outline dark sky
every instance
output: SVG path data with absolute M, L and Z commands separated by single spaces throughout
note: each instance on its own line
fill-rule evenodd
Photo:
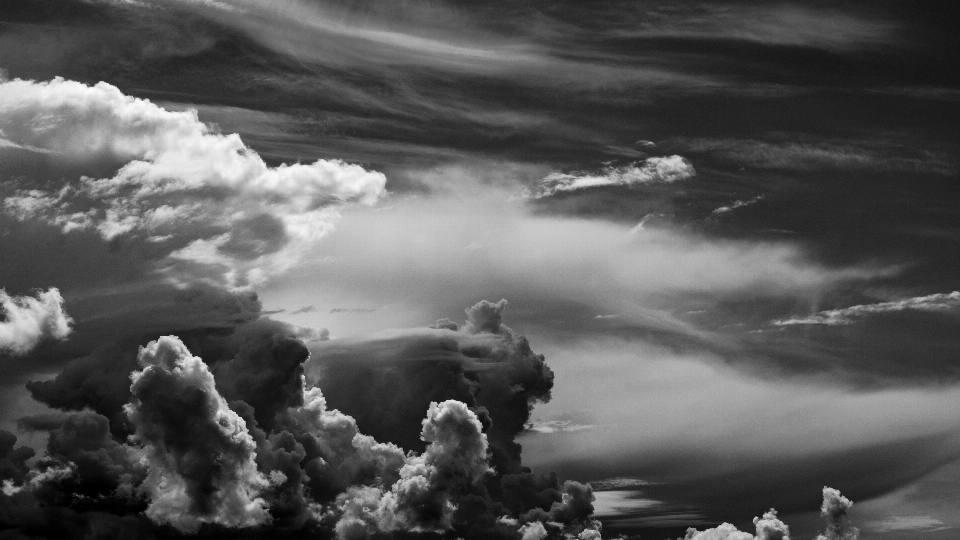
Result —
M 205 535 L 259 534 L 227 511 L 229 499 L 195 495 L 257 489 L 256 471 L 293 470 L 309 489 L 267 501 L 278 528 L 291 534 L 341 534 L 329 523 L 306 518 L 309 498 L 349 516 L 335 495 L 372 482 L 360 454 L 343 457 L 328 440 L 312 453 L 299 374 L 321 389 L 330 408 L 351 416 L 359 433 L 431 457 L 419 428 L 431 401 L 461 400 L 484 426 L 498 480 L 485 484 L 484 515 L 520 518 L 535 505 L 548 513 L 565 480 L 593 483 L 604 533 L 670 539 L 726 521 L 752 532 L 751 519 L 774 506 L 797 538 L 815 537 L 823 486 L 835 487 L 856 503 L 849 516 L 869 538 L 954 538 L 960 522 L 960 204 L 960 6 L 953 2 L 746 2 L 373 0 L 366 2 L 314 0 L 7 0 L 0 8 L 0 239 L 0 426 L 20 439 L 0 449 L 0 472 L 35 498 L 0 504 L 0 525 L 26 537 L 54 534 L 36 523 L 11 519 L 19 505 L 67 508 L 75 530 L 150 536 L 197 532 L 159 518 L 163 489 L 147 487 L 161 472 L 183 480 Z M 149 400 L 151 379 L 131 389 L 130 373 L 147 369 L 172 389 L 201 387 L 210 400 L 194 431 L 178 431 L 148 411 L 187 405 Z M 171 334 L 210 367 L 210 379 L 164 379 L 163 362 L 137 361 L 139 346 Z M 84 461 L 56 446 L 69 429 L 89 435 L 88 450 L 113 456 L 94 489 Z M 247 420 L 253 447 L 217 439 L 198 449 L 170 440 L 205 440 L 218 418 Z M 216 452 L 231 456 L 231 479 L 177 466 Z M 532 481 L 545 499 L 511 498 L 504 474 L 551 474 Z M 586 519 L 565 507 L 550 515 L 573 535 Z M 282 433 L 301 446 L 300 467 L 285 469 L 263 456 L 297 455 Z M 492 327 L 479 322 L 478 302 L 501 300 Z M 146 453 L 150 472 L 132 468 L 123 452 Z M 491 525 L 461 524 L 455 534 L 491 534 Z M 320 473 L 306 465 L 313 455 L 341 468 Z M 122 486 L 140 490 L 139 500 L 120 503 Z M 71 460 L 81 471 L 48 481 Z M 37 449 L 27 462 L 16 450 L 22 443 Z M 472 429 L 459 408 L 449 412 Z

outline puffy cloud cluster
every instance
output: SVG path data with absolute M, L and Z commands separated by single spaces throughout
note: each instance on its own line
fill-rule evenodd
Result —
M 0 288 L 0 353 L 7 352 L 14 354 L 23 354 L 34 348 L 43 339 L 65 339 L 70 333 L 72 320 L 63 309 L 63 299 L 58 289 L 51 288 L 45 292 L 38 292 L 36 298 L 25 296 L 13 297 Z
M 2 171 L 20 177 L 1 193 L 0 212 L 20 221 L 37 220 L 60 228 L 65 233 L 81 230 L 96 230 L 105 241 L 128 235 L 166 247 L 172 261 L 221 268 L 228 284 L 260 283 L 270 272 L 287 269 L 303 246 L 325 235 L 334 225 L 339 205 L 350 202 L 373 203 L 384 191 L 386 178 L 381 174 L 335 160 L 270 167 L 236 135 L 222 135 L 200 121 L 195 111 L 176 112 L 163 109 L 149 101 L 124 95 L 118 88 L 102 82 L 92 86 L 59 78 L 45 82 L 17 80 L 0 82 L 0 134 L 5 161 Z
M 367 339 L 326 341 L 310 346 L 315 358 L 307 367 L 308 378 L 315 380 L 333 406 L 355 418 L 362 431 L 384 441 L 392 442 L 404 448 L 423 451 L 426 445 L 418 436 L 422 413 L 431 403 L 453 399 L 464 402 L 478 413 L 482 423 L 489 424 L 486 434 L 490 442 L 494 465 L 500 473 L 520 473 L 520 447 L 514 440 L 528 422 L 533 404 L 548 401 L 553 384 L 553 373 L 541 355 L 534 353 L 526 338 L 501 323 L 507 300 L 495 302 L 482 301 L 466 310 L 467 320 L 462 326 L 447 319 L 441 319 L 430 328 L 383 333 Z
M 823 501 L 821 507 L 821 516 L 826 522 L 825 531 L 819 535 L 816 540 L 857 540 L 859 536 L 859 529 L 853 526 L 850 522 L 847 512 L 853 503 L 837 490 L 826 486 L 823 489 Z
M 616 167 L 610 166 L 595 174 L 579 173 L 574 174 L 552 173 L 543 179 L 534 196 L 539 197 L 549 196 L 561 191 L 573 191 L 581 189 L 602 186 L 626 186 L 639 184 L 670 183 L 691 178 L 697 174 L 693 166 L 685 157 L 677 155 L 652 157 L 640 162 Z
M 529 417 L 533 403 L 548 399 L 553 377 L 542 356 L 532 352 L 527 341 L 502 323 L 506 301 L 479 303 L 467 310 L 464 325 L 441 319 L 436 326 L 399 336 L 411 344 L 398 355 L 366 367 L 387 368 L 417 363 L 425 345 L 445 347 L 450 354 L 403 376 L 424 375 L 427 382 L 441 382 L 425 404 L 420 393 L 383 396 L 396 408 L 419 416 L 412 428 L 422 446 L 405 449 L 392 441 L 409 424 L 396 425 L 381 441 L 365 432 L 354 417 L 330 407 L 320 388 L 307 386 L 309 353 L 296 328 L 264 318 L 233 327 L 190 330 L 152 340 L 131 354 L 129 342 L 116 343 L 75 361 L 56 379 L 29 385 L 35 396 L 58 408 L 75 412 L 22 418 L 21 429 L 49 432 L 47 451 L 32 471 L 26 462 L 34 453 L 15 446 L 16 437 L 2 438 L 2 471 L 7 487 L 0 508 L 4 524 L 41 535 L 64 534 L 44 518 L 45 507 L 54 509 L 77 530 L 114 529 L 133 536 L 168 525 L 186 535 L 257 526 L 295 535 L 328 533 L 343 538 L 388 537 L 409 532 L 430 535 L 457 534 L 465 538 L 599 537 L 599 523 L 591 519 L 594 498 L 590 486 L 533 473 L 520 464 L 520 448 L 512 441 Z M 334 381 L 355 396 L 369 386 L 365 380 L 340 375 Z M 344 344 L 356 355 L 366 354 L 365 342 Z M 464 400 L 439 397 L 454 388 Z
M 245 528 L 293 536 L 335 536 L 342 539 L 406 537 L 407 533 L 428 537 L 599 540 L 601 524 L 593 518 L 595 496 L 590 485 L 533 472 L 522 465 L 515 438 L 529 418 L 532 405 L 549 398 L 553 374 L 524 338 L 503 324 L 506 301 L 478 303 L 467 310 L 463 325 L 442 318 L 433 327 L 368 341 L 316 342 L 308 347 L 296 339 L 297 329 L 267 320 L 249 322 L 232 329 L 184 332 L 181 337 L 163 336 L 140 348 L 131 365 L 120 348 L 110 361 L 83 363 L 70 378 L 87 373 L 90 388 L 103 382 L 104 396 L 86 389 L 65 397 L 59 407 L 79 412 L 23 418 L 21 428 L 50 432 L 46 452 L 31 470 L 32 450 L 15 447 L 16 437 L 0 432 L 0 475 L 5 489 L 0 499 L 0 523 L 35 536 L 66 535 L 50 522 L 49 511 L 58 512 L 57 522 L 94 535 L 106 530 L 133 537 L 173 528 L 181 534 L 235 534 L 223 529 Z M 358 397 L 372 387 L 382 392 L 378 399 L 394 410 L 421 409 L 413 429 L 422 446 L 406 448 L 394 441 L 409 425 L 401 414 L 392 429 L 373 423 L 385 437 L 373 437 L 359 420 L 333 406 L 320 387 L 328 383 Z M 789 530 L 773 510 L 754 520 L 756 534 L 745 533 L 728 524 L 704 531 L 689 531 L 688 540 L 789 540 Z M 823 513 L 828 523 L 823 540 L 851 540 L 857 537 L 845 515 L 850 502 L 834 490 L 825 489 Z M 118 373 L 128 388 L 111 402 L 104 395 L 116 389 Z M 331 370 L 337 363 L 359 363 L 360 371 Z M 382 380 L 401 390 L 413 384 L 415 392 L 392 391 Z M 115 374 L 96 371 L 113 363 Z M 323 385 L 311 388 L 306 381 L 318 378 Z M 420 376 L 429 384 L 420 389 L 414 383 Z M 53 402 L 53 385 L 44 397 Z
M 141 349 L 137 362 L 145 369 L 132 373 L 132 400 L 126 409 L 138 439 L 144 444 L 150 471 L 141 488 L 151 499 L 145 514 L 158 523 L 168 523 L 185 532 L 196 532 L 202 523 L 216 523 L 231 527 L 252 526 L 270 522 L 265 501 L 257 495 L 269 482 L 255 467 L 256 446 L 243 419 L 231 410 L 216 388 L 213 375 L 201 359 L 192 355 L 183 343 L 175 337 L 163 337 Z
M 789 527 L 778 518 L 776 510 L 772 509 L 762 516 L 753 520 L 756 530 L 756 535 L 738 530 L 735 526 L 729 523 L 723 523 L 717 527 L 701 531 L 691 528 L 687 532 L 683 540 L 790 540 Z M 859 529 L 851 525 L 847 512 L 853 503 L 834 488 L 824 487 L 822 504 L 820 509 L 822 518 L 826 521 L 826 530 L 817 536 L 815 540 L 857 540 L 859 536 Z
M 776 510 L 772 509 L 761 516 L 753 519 L 756 530 L 756 534 L 738 530 L 735 526 L 729 523 L 723 523 L 717 527 L 701 531 L 692 528 L 688 529 L 686 535 L 683 540 L 790 540 L 789 527 L 778 519 Z
M 358 538 L 380 531 L 398 530 L 441 533 L 453 528 L 454 501 L 457 496 L 467 493 L 492 471 L 487 461 L 487 441 L 477 416 L 461 402 L 450 400 L 442 403 L 432 403 L 423 424 L 421 436 L 428 445 L 424 454 L 407 459 L 399 471 L 399 478 L 388 491 L 380 495 L 369 489 L 349 492 L 338 498 L 338 506 L 343 513 L 335 528 L 341 538 Z

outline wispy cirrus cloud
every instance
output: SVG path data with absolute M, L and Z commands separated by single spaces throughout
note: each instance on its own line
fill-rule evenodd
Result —
M 638 7 L 635 12 L 636 16 L 643 15 L 643 20 L 632 29 L 617 29 L 620 35 L 643 38 L 663 38 L 697 40 L 737 40 L 769 45 L 809 47 L 844 52 L 884 46 L 897 38 L 899 26 L 895 21 L 832 10 L 814 9 L 802 6 L 785 4 L 771 5 L 723 5 L 697 2 Z
M 960 290 L 949 293 L 940 293 L 894 301 L 856 305 L 844 308 L 823 311 L 807 316 L 797 316 L 776 320 L 771 323 L 776 326 L 807 325 L 822 325 L 833 326 L 853 324 L 859 318 L 871 315 L 912 310 L 940 313 L 960 313 Z
M 918 532 L 943 530 L 951 528 L 939 519 L 929 516 L 911 515 L 907 516 L 903 515 L 895 515 L 886 519 L 877 521 L 873 521 L 865 523 L 865 527 L 877 533 L 883 533 L 893 531 L 913 531 Z
M 956 170 L 956 165 L 948 156 L 932 151 L 917 150 L 867 141 L 766 141 L 755 139 L 730 139 L 678 138 L 669 142 L 668 146 L 682 151 L 705 154 L 715 159 L 742 166 L 762 168 L 810 171 L 821 170 L 852 170 L 910 172 L 943 175 L 952 175 Z

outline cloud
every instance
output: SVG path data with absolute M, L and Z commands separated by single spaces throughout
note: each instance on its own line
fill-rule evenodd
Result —
M 536 348 L 548 358 L 556 376 L 551 401 L 538 406 L 531 418 L 535 427 L 543 420 L 565 415 L 579 425 L 594 426 L 583 430 L 526 430 L 516 441 L 523 446 L 524 464 L 536 470 L 552 470 L 565 477 L 591 482 L 628 477 L 649 483 L 629 488 L 639 497 L 663 502 L 667 506 L 640 512 L 636 516 L 659 516 L 682 509 L 719 519 L 745 519 L 757 514 L 757 508 L 771 505 L 784 512 L 797 512 L 807 504 L 798 495 L 820 489 L 828 479 L 865 499 L 905 485 L 960 455 L 960 423 L 953 412 L 960 386 L 873 389 L 824 384 L 821 375 L 785 379 L 764 376 L 757 370 L 739 373 L 694 352 L 671 347 L 655 347 L 641 340 L 613 336 L 577 342 L 539 337 Z M 628 519 L 633 511 L 618 517 Z
M 0 492 L 8 497 L 18 494 L 26 490 L 34 490 L 40 488 L 49 482 L 54 482 L 68 478 L 72 476 L 76 473 L 76 466 L 70 462 L 63 464 L 45 464 L 44 468 L 30 470 L 26 477 L 24 484 L 20 486 L 16 486 L 9 480 L 4 481 Z
M 170 112 L 144 99 L 129 97 L 105 82 L 92 86 L 59 78 L 45 82 L 17 80 L 0 82 L 0 97 L 5 104 L 0 114 L 0 129 L 12 143 L 51 151 L 22 158 L 25 166 L 39 172 L 49 162 L 74 174 L 43 183 L 36 178 L 14 183 L 15 189 L 4 194 L 3 211 L 19 221 L 38 220 L 61 228 L 65 234 L 78 230 L 95 229 L 105 241 L 128 236 L 168 246 L 168 262 L 222 268 L 223 279 L 231 286 L 262 282 L 269 274 L 290 268 L 302 248 L 327 234 L 333 228 L 339 207 L 347 202 L 371 204 L 384 193 L 385 176 L 334 159 L 270 167 L 236 135 L 223 135 L 199 121 L 195 111 Z
M 894 301 L 869 304 L 856 305 L 845 308 L 821 311 L 815 314 L 807 316 L 795 316 L 790 318 L 776 320 L 771 323 L 776 326 L 807 325 L 818 325 L 835 326 L 852 324 L 859 318 L 879 314 L 912 310 L 924 312 L 943 313 L 954 313 L 960 306 L 960 290 L 949 293 L 940 293 Z
M 733 524 L 725 523 L 715 528 L 699 531 L 690 527 L 683 540 L 790 540 L 789 527 L 778 518 L 776 510 L 772 509 L 759 518 L 754 517 L 753 522 L 756 528 L 756 535 L 740 531 Z M 827 530 L 818 536 L 816 540 L 857 540 L 859 533 L 858 529 L 851 526 L 845 512 L 852 504 L 850 500 L 842 496 L 838 490 L 824 486 L 823 491 L 823 502 L 821 508 L 821 515 L 827 523 Z
M 670 183 L 691 178 L 697 174 L 689 160 L 677 155 L 662 157 L 651 157 L 642 162 L 616 167 L 610 166 L 596 174 L 578 173 L 569 174 L 553 173 L 544 178 L 534 195 L 536 197 L 546 197 L 559 192 L 570 191 L 603 186 L 627 186 L 639 184 L 662 183 Z
M 944 522 L 931 516 L 912 516 L 895 515 L 882 520 L 869 522 L 866 524 L 869 529 L 876 532 L 881 533 L 893 531 L 912 531 L 939 530 L 949 528 Z
M 832 286 L 890 273 L 887 269 L 866 267 L 830 268 L 808 260 L 800 246 L 790 242 L 714 239 L 671 228 L 644 228 L 598 220 L 558 218 L 532 215 L 518 203 L 479 198 L 467 201 L 448 198 L 432 200 L 408 200 L 374 212 L 360 209 L 345 213 L 336 233 L 324 240 L 322 258 L 303 266 L 305 273 L 278 278 L 270 292 L 272 303 L 283 303 L 307 286 L 318 288 L 340 305 L 389 305 L 392 309 L 375 312 L 363 321 L 351 320 L 349 328 L 336 320 L 323 320 L 334 335 L 362 331 L 373 332 L 385 327 L 414 325 L 434 319 L 436 313 L 455 313 L 479 296 L 507 297 L 521 302 L 525 310 L 516 314 L 529 324 L 571 323 L 569 315 L 619 314 L 618 323 L 658 325 L 686 333 L 691 325 L 673 314 L 678 305 L 709 292 L 709 298 L 730 298 L 739 293 L 805 300 Z M 475 242 L 488 247 L 472 250 L 462 248 Z M 697 310 L 708 306 L 693 304 Z
M 398 529 L 420 532 L 443 532 L 452 528 L 452 518 L 455 507 L 451 499 L 456 493 L 473 484 L 479 483 L 484 476 L 493 472 L 487 461 L 487 441 L 478 417 L 461 402 L 450 400 L 441 403 L 432 403 L 423 422 L 422 439 L 428 444 L 423 456 L 409 460 L 400 470 L 400 477 L 381 502 L 381 511 L 386 514 L 385 531 Z
M 90 411 L 83 411 L 56 418 L 27 419 L 20 425 L 35 431 L 48 431 L 48 437 L 45 455 L 40 459 L 40 463 L 67 464 L 71 472 L 62 476 L 66 481 L 46 487 L 48 498 L 60 501 L 80 511 L 101 511 L 123 513 L 143 511 L 144 501 L 135 488 L 142 483 L 146 475 L 146 466 L 143 451 L 139 448 L 118 442 L 111 436 L 108 418 Z
M 532 353 L 525 338 L 504 325 L 507 301 L 481 301 L 467 309 L 464 325 L 443 318 L 432 328 L 395 332 L 390 339 L 347 340 L 334 349 L 325 343 L 310 346 L 327 363 L 332 350 L 343 358 L 363 359 L 376 376 L 336 377 L 326 383 L 355 396 L 382 372 L 401 388 L 409 378 L 398 367 L 417 366 L 419 378 L 433 370 L 465 399 L 434 400 L 421 408 L 423 392 L 380 394 L 379 399 L 400 410 L 422 410 L 417 420 L 391 426 L 390 438 L 409 428 L 421 437 L 423 453 L 411 452 L 363 433 L 356 419 L 331 407 L 319 388 L 306 387 L 299 373 L 306 358 L 304 346 L 283 335 L 290 329 L 269 320 L 245 324 L 220 337 L 186 333 L 185 339 L 204 351 L 212 367 L 189 351 L 181 339 L 165 336 L 141 348 L 126 410 L 136 436 L 127 440 L 114 434 L 107 416 L 85 410 L 71 415 L 38 417 L 24 423 L 51 433 L 42 467 L 31 473 L 24 462 L 30 453 L 14 450 L 15 437 L 2 448 L 10 461 L 2 469 L 10 480 L 8 499 L 0 499 L 0 509 L 21 508 L 12 526 L 34 523 L 37 501 L 70 501 L 82 529 L 107 526 L 97 512 L 127 517 L 144 509 L 152 523 L 168 523 L 189 534 L 202 526 L 241 527 L 269 525 L 277 531 L 329 530 L 340 538 L 362 538 L 398 532 L 450 532 L 464 538 L 517 537 L 528 534 L 597 540 L 600 526 L 593 518 L 595 496 L 590 485 L 573 481 L 559 482 L 555 474 L 536 474 L 520 466 L 519 446 L 509 446 L 528 420 L 532 405 L 548 399 L 552 378 L 542 356 Z M 787 528 L 771 513 L 755 520 L 759 538 L 780 539 Z M 837 494 L 830 509 L 831 523 L 842 523 L 843 499 Z M 592 388 L 581 387 L 577 398 L 588 403 Z M 743 449 L 742 433 L 734 429 L 736 448 Z M 656 484 L 633 484 L 648 490 Z
M 30 470 L 27 461 L 34 456 L 35 452 L 32 448 L 21 446 L 17 448 L 17 436 L 5 430 L 0 430 L 0 479 L 5 485 L 8 481 L 11 486 L 22 482 L 24 478 Z
M 275 328 L 267 327 L 258 334 L 245 339 L 237 354 L 228 361 L 216 363 L 212 371 L 216 376 L 218 389 L 230 401 L 241 400 L 254 408 L 258 424 L 268 429 L 272 428 L 277 414 L 286 409 L 302 405 L 302 390 L 303 364 L 309 357 L 309 352 L 302 341 Z
M 63 299 L 58 289 L 50 288 L 46 292 L 40 291 L 35 298 L 26 296 L 12 297 L 0 288 L 0 348 L 0 352 L 6 351 L 16 355 L 22 355 L 30 350 L 43 340 L 50 339 L 64 340 L 72 331 L 70 326 L 73 321 L 63 309 Z
M 739 166 L 784 170 L 815 171 L 833 170 L 846 171 L 889 171 L 903 173 L 920 173 L 942 175 L 953 175 L 956 171 L 956 165 L 950 157 L 930 151 L 924 151 L 882 142 L 862 141 L 768 141 L 749 139 L 677 138 L 664 143 L 665 147 L 694 154 L 706 155 L 713 159 Z
M 413 2 L 404 10 L 385 5 L 344 6 L 292 0 L 267 11 L 258 3 L 245 0 L 237 4 L 243 9 L 232 13 L 207 8 L 195 2 L 179 2 L 180 7 L 240 32 L 273 51 L 291 56 L 308 65 L 381 74 L 386 66 L 406 66 L 409 72 L 450 76 L 480 76 L 517 81 L 536 86 L 547 84 L 573 84 L 579 87 L 595 87 L 605 83 L 624 84 L 704 83 L 708 78 L 687 75 L 656 65 L 600 64 L 590 53 L 581 57 L 542 39 L 539 33 L 497 30 L 502 23 L 501 14 L 459 6 L 455 8 L 430 2 Z M 542 29 L 545 34 L 566 31 L 568 38 L 590 38 L 589 29 L 577 29 L 539 17 L 524 6 L 520 6 L 520 14 L 529 20 L 531 29 Z M 472 113 L 476 116 L 491 116 L 488 110 L 480 108 Z M 373 94 L 364 100 L 383 100 Z M 463 104 L 452 103 L 446 107 L 457 108 Z
M 657 7 L 643 9 L 643 21 L 627 28 L 620 27 L 614 32 L 622 37 L 663 38 L 693 40 L 736 40 L 774 46 L 794 46 L 818 48 L 838 52 L 849 52 L 879 47 L 895 40 L 898 32 L 898 24 L 892 21 L 834 10 L 826 12 L 795 5 L 758 6 L 697 4 L 674 8 Z
M 387 332 L 361 339 L 341 339 L 310 345 L 314 357 L 306 366 L 308 380 L 314 380 L 332 405 L 354 417 L 362 431 L 382 441 L 393 442 L 407 449 L 422 450 L 425 442 L 416 435 L 422 413 L 431 402 L 455 399 L 474 407 L 489 424 L 485 430 L 493 452 L 493 463 L 501 474 L 520 472 L 520 448 L 514 441 L 529 419 L 531 409 L 536 403 L 549 401 L 554 376 L 543 356 L 533 352 L 526 338 L 501 323 L 507 300 L 496 302 L 481 301 L 466 310 L 467 320 L 462 327 L 453 321 L 441 318 L 433 327 Z
M 366 308 L 331 308 L 329 311 L 330 314 L 345 313 L 362 314 L 371 313 L 377 310 Z
M 733 525 L 729 523 L 724 523 L 717 527 L 698 532 L 695 528 L 689 528 L 683 540 L 790 540 L 789 529 L 787 525 L 778 519 L 776 510 L 772 509 L 760 517 L 755 517 L 753 521 L 756 528 L 756 535 L 740 531 Z
M 823 491 L 823 501 L 821 507 L 821 516 L 827 524 L 824 532 L 818 536 L 816 540 L 858 540 L 860 530 L 852 526 L 847 513 L 853 503 L 836 489 L 824 486 Z
M 270 516 L 259 492 L 268 486 L 268 481 L 255 467 L 256 448 L 243 419 L 230 409 L 216 388 L 213 375 L 201 359 L 192 355 L 177 337 L 163 337 L 141 349 L 137 360 L 144 370 L 133 372 L 131 388 L 132 399 L 126 410 L 138 439 L 144 443 L 150 470 L 142 488 L 151 499 L 145 514 L 157 523 L 169 523 L 182 532 L 196 532 L 202 523 L 215 523 L 231 527 L 248 527 L 270 522 Z
M 758 196 L 745 200 L 738 199 L 728 206 L 722 206 L 715 209 L 711 212 L 711 215 L 718 216 L 728 213 L 736 209 L 754 204 L 765 198 L 762 196 Z

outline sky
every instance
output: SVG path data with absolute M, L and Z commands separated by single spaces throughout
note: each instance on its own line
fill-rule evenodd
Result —
M 777 540 L 946 539 L 960 535 L 960 107 L 960 8 L 954 2 L 502 0 L 6 0 L 0 17 L 0 538 L 412 538 Z

